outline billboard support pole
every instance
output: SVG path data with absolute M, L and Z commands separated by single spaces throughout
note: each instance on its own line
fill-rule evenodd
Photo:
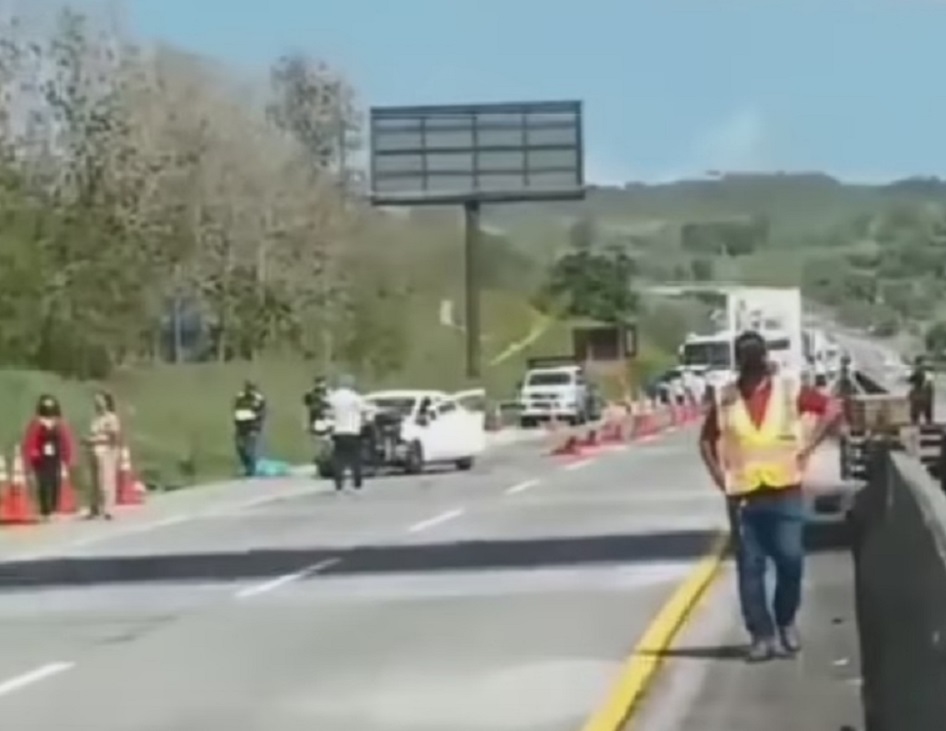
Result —
M 480 202 L 471 200 L 464 203 L 464 259 L 465 293 L 466 351 L 466 364 L 467 378 L 479 379 L 481 371 L 481 341 L 479 271 L 478 257 L 481 233 L 480 220 Z

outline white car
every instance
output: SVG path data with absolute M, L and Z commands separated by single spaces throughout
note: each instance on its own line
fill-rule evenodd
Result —
M 477 408 L 476 401 L 485 402 L 485 393 L 481 388 L 451 394 L 435 390 L 389 390 L 370 393 L 364 397 L 373 410 L 397 413 L 401 418 L 401 439 L 407 450 L 406 470 L 413 473 L 420 472 L 428 464 L 455 464 L 458 469 L 469 470 L 477 457 L 485 450 L 486 441 L 485 422 L 485 409 Z

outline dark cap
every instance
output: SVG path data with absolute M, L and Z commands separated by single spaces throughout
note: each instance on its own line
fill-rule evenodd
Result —
M 747 330 L 738 335 L 734 342 L 734 346 L 737 352 L 748 349 L 758 349 L 767 350 L 766 342 L 762 335 L 756 331 L 752 330 Z
M 60 416 L 60 408 L 58 400 L 53 395 L 43 394 L 38 401 L 36 411 L 39 416 L 49 417 Z

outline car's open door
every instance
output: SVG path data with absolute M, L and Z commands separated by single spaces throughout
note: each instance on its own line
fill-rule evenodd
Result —
M 485 450 L 486 438 L 485 430 L 487 403 L 485 389 L 477 388 L 457 392 L 450 395 L 447 400 L 456 404 L 456 429 L 463 445 L 461 457 L 474 456 L 479 454 Z

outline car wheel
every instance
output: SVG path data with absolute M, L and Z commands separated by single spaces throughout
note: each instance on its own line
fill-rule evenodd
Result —
M 413 475 L 422 473 L 424 468 L 424 458 L 422 445 L 417 440 L 410 444 L 405 460 L 405 473 Z
M 473 467 L 474 461 L 473 457 L 468 457 L 456 461 L 456 466 L 458 470 L 465 471 L 469 471 Z
M 524 417 L 520 419 L 520 427 L 523 429 L 531 429 L 537 427 L 537 420 L 531 417 Z
M 316 468 L 318 476 L 323 479 L 332 479 L 334 476 L 334 472 L 331 463 L 324 461 L 320 461 L 316 463 Z

